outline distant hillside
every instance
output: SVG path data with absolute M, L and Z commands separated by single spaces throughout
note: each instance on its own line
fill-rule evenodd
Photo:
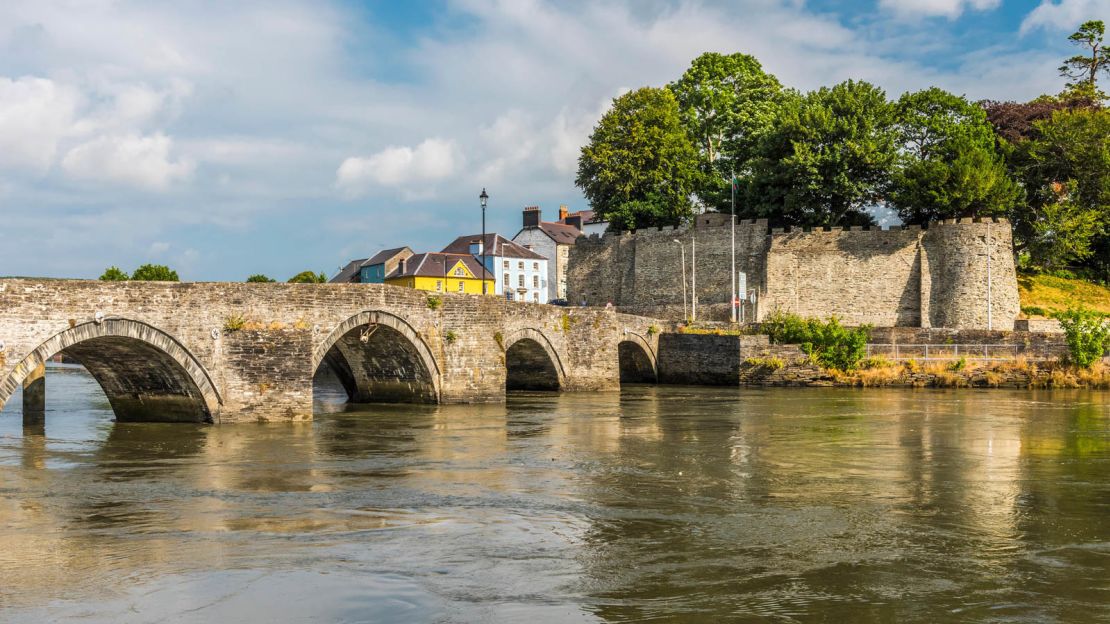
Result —
M 1022 312 L 1028 316 L 1047 316 L 1054 312 L 1081 305 L 1110 315 L 1110 288 L 1100 286 L 1084 280 L 1063 278 L 1042 274 L 1018 276 L 1019 289 Z

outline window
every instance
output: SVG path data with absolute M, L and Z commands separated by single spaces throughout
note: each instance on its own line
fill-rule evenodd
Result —
M 465 282 L 461 280 L 460 280 L 458 284 L 458 290 L 460 293 L 465 292 Z
M 458 277 L 465 277 L 466 274 L 464 269 L 461 266 L 456 268 L 454 271 L 454 275 Z
M 539 263 L 537 262 L 533 262 L 533 270 L 538 271 L 539 269 Z
M 518 286 L 521 287 L 525 287 L 525 278 L 523 274 L 519 275 L 518 276 Z
M 533 277 L 533 288 L 539 288 L 539 278 L 536 274 Z
M 539 298 L 539 294 L 537 293 L 533 293 L 533 301 L 538 302 Z
M 442 291 L 443 287 L 442 280 L 437 280 L 436 285 L 436 291 Z
M 505 272 L 503 282 L 504 285 L 508 285 L 510 282 L 510 274 Z
M 518 264 L 518 269 L 523 270 L 524 268 L 524 263 L 523 261 L 519 261 Z
M 504 260 L 503 262 L 503 266 L 506 270 L 507 269 L 510 267 L 510 263 L 508 260 Z

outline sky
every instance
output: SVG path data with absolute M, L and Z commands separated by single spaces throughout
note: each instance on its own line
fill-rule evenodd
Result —
M 257 272 L 282 280 L 306 269 L 332 274 L 346 261 L 405 244 L 417 251 L 437 251 L 457 236 L 480 231 L 479 192 L 488 189 L 487 230 L 515 236 L 524 206 L 537 205 L 553 220 L 561 203 L 575 210 L 589 207 L 573 183 L 579 149 L 613 98 L 630 89 L 673 82 L 702 51 L 750 53 L 786 85 L 805 91 L 855 77 L 877 83 L 891 97 L 935 85 L 974 99 L 1021 100 L 1062 90 L 1059 61 L 1074 53 L 1066 38 L 1084 19 L 1110 19 L 1110 0 L 736 0 L 732 1 L 632 0 L 606 2 L 523 0 L 364 1 L 276 0 L 137 2 L 106 0 L 3 0 L 0 4 L 0 275 L 95 278 L 110 264 L 130 271 L 142 263 L 168 264 L 186 281 L 241 280 Z

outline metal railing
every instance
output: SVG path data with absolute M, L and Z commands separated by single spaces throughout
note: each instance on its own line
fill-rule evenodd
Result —
M 893 360 L 958 360 L 962 358 L 970 360 L 1006 360 L 1022 357 L 1035 360 L 1052 359 L 1059 355 L 1058 350 L 1017 344 L 952 344 L 868 343 L 867 348 L 867 357 L 880 356 Z

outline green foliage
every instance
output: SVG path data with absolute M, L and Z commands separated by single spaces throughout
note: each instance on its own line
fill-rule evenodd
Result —
M 1048 317 L 1048 312 L 1044 308 L 1037 306 L 1020 306 L 1021 313 L 1027 316 L 1035 316 Z
M 137 281 L 166 281 L 175 282 L 179 281 L 178 275 L 175 271 L 164 265 L 144 264 L 135 270 L 130 279 Z
M 277 281 L 263 274 L 254 274 L 249 276 L 246 280 L 246 282 L 251 283 L 272 283 Z
M 870 334 L 870 326 L 851 328 L 843 327 L 835 316 L 826 321 L 813 318 L 804 318 L 794 314 L 789 314 L 775 311 L 762 324 L 762 330 L 767 333 L 772 342 L 780 344 L 798 344 L 806 354 L 825 368 L 846 371 L 855 369 L 866 355 L 866 347 Z
M 1084 87 L 1088 90 L 1097 93 L 1097 77 L 1100 72 L 1110 73 L 1110 58 L 1107 58 L 1103 42 L 1105 28 L 1102 20 L 1092 20 L 1082 23 L 1077 31 L 1068 37 L 1073 44 L 1090 49 L 1089 56 L 1085 54 L 1076 55 L 1066 59 L 1058 70 L 1062 76 L 1070 78 L 1069 87 Z
M 742 178 L 748 175 L 758 142 L 774 126 L 783 88 L 774 76 L 764 72 L 758 60 L 747 54 L 704 53 L 695 59 L 679 80 L 667 86 L 677 100 L 682 123 L 698 151 L 701 177 L 694 192 L 704 205 L 725 211 L 730 210 L 730 189 L 727 182 L 734 172 Z
M 959 372 L 965 370 L 968 365 L 967 357 L 962 356 L 950 364 L 949 369 L 954 372 Z
M 897 164 L 891 176 L 887 200 L 905 223 L 921 224 L 942 219 L 967 216 L 994 216 L 1007 214 L 1022 197 L 1022 190 L 1011 177 L 1001 156 L 996 152 L 994 134 L 984 110 L 963 98 L 936 88 L 903 95 L 896 105 L 898 142 L 902 147 Z
M 444 339 L 448 344 L 453 343 L 458 339 L 457 333 L 452 330 L 447 330 L 444 334 Z
M 660 330 L 658 326 L 654 324 L 650 324 L 647 329 L 646 332 L 649 337 L 659 333 Z
M 691 214 L 690 198 L 699 176 L 696 152 L 680 121 L 678 106 L 673 94 L 665 89 L 645 87 L 616 98 L 611 109 L 605 114 L 594 129 L 587 144 L 582 148 L 575 181 L 600 217 L 610 220 L 610 229 L 677 225 Z
M 110 266 L 105 271 L 98 279 L 102 281 L 125 281 L 129 280 L 129 276 L 124 272 L 115 266 Z
M 247 321 L 243 315 L 239 314 L 229 315 L 225 320 L 224 327 L 224 331 L 231 332 L 241 330 L 245 326 Z
M 780 358 L 772 356 L 770 357 L 750 357 L 745 359 L 745 364 L 754 368 L 762 369 L 766 371 L 771 372 L 781 369 L 785 366 L 785 362 Z
M 426 304 L 428 309 L 434 311 L 440 308 L 442 304 L 442 298 L 438 295 L 428 295 L 426 299 Z
M 1071 308 L 1062 312 L 1057 312 L 1054 316 L 1060 323 L 1065 332 L 1071 362 L 1081 368 L 1088 368 L 1102 357 L 1110 348 L 1110 316 L 1085 308 Z
M 865 225 L 874 223 L 866 208 L 880 200 L 896 158 L 895 112 L 882 90 L 866 82 L 849 81 L 827 88 L 822 88 L 804 95 L 785 97 L 776 125 L 761 140 L 752 164 L 752 174 L 744 189 L 747 216 L 767 217 L 777 224 L 806 226 Z
M 315 273 L 311 271 L 302 271 L 286 281 L 289 283 L 300 283 L 304 284 L 319 283 L 325 283 L 328 281 L 327 276 L 323 273 Z

